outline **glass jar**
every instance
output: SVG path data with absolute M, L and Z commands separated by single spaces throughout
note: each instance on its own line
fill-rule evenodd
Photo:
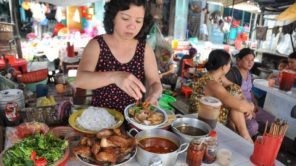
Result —
M 209 134 L 209 137 L 206 138 L 206 141 L 207 147 L 205 151 L 205 153 L 203 159 L 203 163 L 209 164 L 213 163 L 216 159 L 217 151 L 217 133 L 215 131 L 211 131 Z
M 18 104 L 14 102 L 8 102 L 5 107 L 4 114 L 5 125 L 8 126 L 15 126 L 19 124 L 20 124 L 21 120 L 20 117 Z
M 201 165 L 204 154 L 206 147 L 203 140 L 199 138 L 194 138 L 190 143 L 187 151 L 186 162 L 188 165 L 189 166 L 199 166 Z

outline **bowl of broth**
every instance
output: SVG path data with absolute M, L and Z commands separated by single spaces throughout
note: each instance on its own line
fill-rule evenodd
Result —
M 206 123 L 202 121 L 195 118 L 191 118 L 183 117 L 182 118 L 178 118 L 173 121 L 171 125 L 171 127 L 174 133 L 178 134 L 180 136 L 185 140 L 183 141 L 190 142 L 192 139 L 197 138 L 206 137 L 211 130 L 211 127 Z
M 175 134 L 169 131 L 160 129 L 154 129 L 150 130 L 144 130 L 136 133 L 135 137 L 138 143 L 137 150 L 136 158 L 139 163 L 143 166 L 147 166 L 153 163 L 153 159 L 154 160 L 156 156 L 161 162 L 163 166 L 168 166 L 175 165 L 178 155 L 186 151 L 188 147 L 188 143 L 182 142 L 182 140 Z M 134 131 L 137 129 L 131 129 L 129 133 L 134 130 Z

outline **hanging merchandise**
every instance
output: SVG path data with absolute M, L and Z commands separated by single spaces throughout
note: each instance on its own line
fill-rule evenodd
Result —
M 279 40 L 279 44 L 278 42 L 276 49 L 280 54 L 289 55 L 291 53 L 292 53 L 293 50 L 291 45 L 290 36 L 289 34 L 284 34 L 286 35 L 281 35 Z
M 53 36 L 56 36 L 58 34 L 59 30 L 60 30 L 65 27 L 65 25 L 60 23 L 57 23 L 54 28 L 53 32 Z
M 35 20 L 35 21 L 39 22 L 45 19 L 46 18 L 45 14 L 43 9 L 42 11 L 42 7 L 39 3 L 35 3 L 31 2 L 31 10 L 33 14 L 32 16 Z
M 283 25 L 282 32 L 284 34 L 292 34 L 293 30 L 293 24 L 292 23 L 284 26 Z
M 48 24 L 48 19 L 46 17 L 45 19 L 39 22 L 39 26 L 40 25 L 44 26 Z
M 258 27 L 257 25 L 256 30 L 256 39 L 259 40 L 266 40 L 266 36 L 268 27 Z
M 234 20 L 232 23 L 232 28 L 238 28 L 240 25 L 240 20 Z
M 55 17 L 58 22 L 62 22 L 61 21 L 66 19 L 65 8 L 61 7 L 57 7 L 56 12 L 56 13 Z
M 279 27 L 275 27 L 272 29 L 272 33 L 276 35 L 275 36 L 279 33 Z
M 67 26 L 72 32 L 72 30 L 76 30 L 80 31 L 82 30 L 81 15 L 80 7 L 72 6 L 68 6 L 67 9 Z
M 229 39 L 231 40 L 235 40 L 237 36 L 237 28 L 231 28 L 230 30 Z
M 30 8 L 30 2 L 26 1 L 23 1 L 21 5 L 24 10 L 29 10 Z

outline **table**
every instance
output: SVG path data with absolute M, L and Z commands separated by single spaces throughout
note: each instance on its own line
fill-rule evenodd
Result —
M 220 123 L 218 123 L 216 129 L 218 137 L 218 149 L 225 148 L 225 149 L 229 149 L 232 153 L 232 158 L 231 165 L 234 166 L 249 166 L 253 165 L 249 158 L 251 155 L 253 151 L 253 145 Z M 179 154 L 176 164 L 176 166 L 185 166 L 186 164 L 186 152 Z M 69 160 L 67 164 L 67 166 L 82 166 L 85 164 L 76 159 L 73 155 Z M 130 161 L 124 164 L 124 165 L 129 166 L 139 166 L 135 158 Z M 277 161 L 275 163 L 276 166 L 285 166 L 281 162 Z M 10 146 L 9 144 L 9 140 L 5 140 L 6 144 L 6 148 Z M 8 131 L 13 128 L 11 127 L 7 127 L 6 130 L 6 136 Z M 212 165 L 214 166 L 219 164 L 215 163 L 212 163 L 214 164 L 201 164 L 204 165 Z M 191 114 L 189 115 L 185 115 L 191 117 L 197 115 Z
M 286 91 L 279 90 L 278 88 L 268 86 L 268 81 L 264 79 L 255 79 L 253 83 L 255 87 L 262 90 L 267 92 L 264 104 L 263 109 L 269 112 L 278 118 L 280 118 L 284 120 L 287 120 L 289 126 L 287 131 L 286 134 L 287 137 L 293 140 L 296 138 L 296 119 L 295 119 L 291 117 L 291 113 L 292 109 L 296 109 L 296 93 L 291 91 L 286 92 Z
M 218 136 L 218 149 L 224 148 L 229 149 L 232 153 L 232 158 L 231 165 L 234 166 L 249 166 L 253 165 L 249 158 L 251 155 L 253 151 L 253 145 L 220 123 L 218 123 L 216 129 Z M 185 166 L 186 164 L 186 151 L 178 156 L 177 163 L 176 161 L 176 166 Z M 81 166 L 84 164 L 74 159 L 76 158 L 72 158 L 67 164 L 67 166 Z M 134 159 L 124 164 L 127 166 L 139 166 L 139 165 L 135 159 Z M 275 165 L 278 166 L 283 166 L 285 165 L 278 161 L 276 161 Z M 219 165 L 216 163 L 212 163 L 214 164 L 201 164 L 204 165 Z M 188 116 L 194 116 L 192 114 Z

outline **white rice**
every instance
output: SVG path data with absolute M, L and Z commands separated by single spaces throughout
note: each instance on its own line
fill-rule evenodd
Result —
M 93 131 L 99 131 L 105 128 L 112 128 L 116 123 L 116 121 L 114 117 L 104 108 L 93 107 L 89 107 L 80 115 L 82 116 L 78 117 L 76 121 L 77 125 L 85 129 Z

